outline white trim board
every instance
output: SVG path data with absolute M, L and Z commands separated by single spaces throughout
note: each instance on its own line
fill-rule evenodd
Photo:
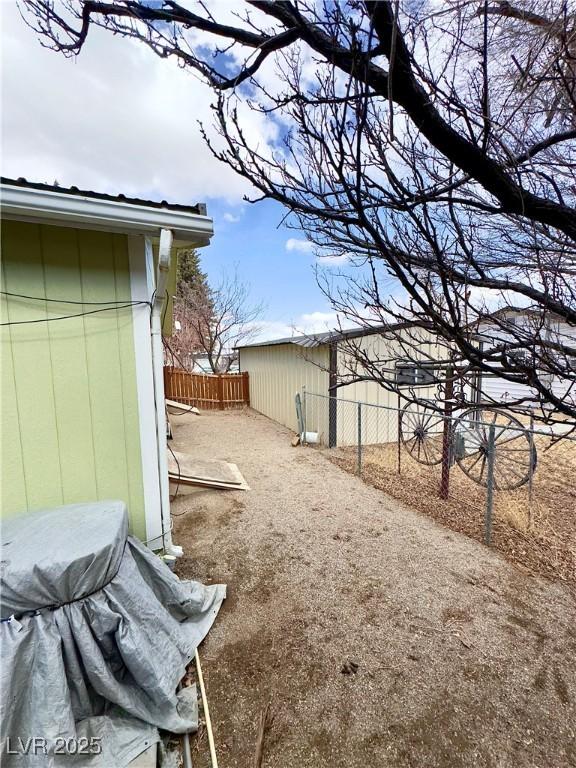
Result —
M 178 245 L 191 244 L 200 246 L 208 244 L 213 234 L 213 222 L 209 217 L 190 212 L 95 198 L 78 195 L 68 195 L 64 193 L 2 184 L 2 216 L 7 219 L 41 222 L 58 225 L 132 233 L 159 235 L 161 229 L 170 229 Z

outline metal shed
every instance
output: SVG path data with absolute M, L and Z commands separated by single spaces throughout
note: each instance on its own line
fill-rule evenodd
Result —
M 250 376 L 250 404 L 254 409 L 289 428 L 297 431 L 297 425 L 294 401 L 295 395 L 305 387 L 308 391 L 320 394 L 328 394 L 330 377 L 330 352 L 332 340 L 336 333 L 323 333 L 312 336 L 297 336 L 253 344 L 239 348 L 239 367 L 241 372 L 248 371 Z
M 352 345 L 360 346 L 375 359 L 401 360 L 403 356 L 398 344 L 382 335 L 387 330 L 398 330 L 404 326 L 400 324 L 389 328 L 356 329 L 285 338 L 247 345 L 239 348 L 239 367 L 250 374 L 250 400 L 252 408 L 296 432 L 298 428 L 294 402 L 296 393 L 306 391 L 308 396 L 307 412 L 314 420 L 308 422 L 307 428 L 319 433 L 320 441 L 328 446 L 356 444 L 355 414 L 351 413 L 356 401 L 397 409 L 398 397 L 374 381 L 361 380 L 335 388 L 348 369 Z M 441 356 L 431 332 L 421 328 L 423 355 L 434 360 Z M 374 426 L 366 425 L 374 434 L 366 438 L 374 442 L 382 441 L 383 436 L 375 433 L 380 429 L 374 421 Z M 386 423 L 386 439 L 395 439 L 395 435 L 389 434 L 391 420 L 382 420 L 382 424 Z M 428 387 L 421 387 L 422 397 L 435 397 Z

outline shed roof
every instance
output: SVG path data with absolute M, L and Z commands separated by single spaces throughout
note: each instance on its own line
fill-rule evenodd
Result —
M 291 344 L 303 347 L 312 348 L 338 341 L 372 335 L 388 331 L 393 331 L 401 328 L 417 325 L 409 321 L 400 323 L 385 325 L 381 325 L 365 328 L 354 328 L 342 330 L 337 330 L 305 335 L 301 335 L 240 345 L 236 349 L 271 346 L 285 344 Z
M 310 348 L 316 347 L 342 337 L 341 333 L 333 331 L 307 335 L 302 335 L 287 337 L 277 339 L 238 345 L 238 349 L 279 345 L 286 344 L 293 344 L 299 346 Z

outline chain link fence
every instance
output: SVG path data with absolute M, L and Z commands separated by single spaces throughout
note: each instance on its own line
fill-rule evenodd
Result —
M 501 408 L 478 407 L 450 412 L 440 410 L 441 404 L 425 401 L 394 408 L 321 395 L 303 390 L 300 396 L 302 425 L 306 443 L 324 449 L 332 461 L 412 508 L 423 512 L 449 527 L 498 548 L 516 563 L 555 578 L 576 580 L 576 442 L 565 424 L 535 428 L 532 417 L 514 415 Z

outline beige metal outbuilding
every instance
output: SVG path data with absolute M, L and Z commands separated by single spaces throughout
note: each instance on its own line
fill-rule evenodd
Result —
M 306 414 L 306 430 L 318 433 L 320 442 L 327 445 L 355 445 L 357 440 L 356 402 L 382 406 L 381 410 L 371 409 L 363 428 L 363 441 L 376 443 L 396 440 L 398 396 L 369 378 L 369 371 L 363 370 L 357 361 L 362 355 L 389 371 L 393 378 L 406 358 L 406 352 L 395 338 L 387 338 L 376 329 L 369 332 L 356 330 L 324 333 L 308 336 L 298 336 L 253 344 L 239 348 L 239 370 L 248 372 L 250 379 L 250 403 L 254 409 L 296 432 L 298 428 L 294 396 L 299 392 L 304 401 Z M 439 359 L 441 352 L 432 335 L 427 331 L 418 329 L 420 336 L 419 354 L 426 361 Z M 418 388 L 421 397 L 436 397 L 436 387 L 425 386 L 424 372 L 419 369 L 411 372 L 424 377 Z M 413 340 L 414 328 L 410 332 Z
M 319 337 L 295 337 L 291 339 L 284 339 L 243 347 L 239 351 L 239 361 L 240 371 L 249 373 L 250 381 L 250 403 L 253 408 L 261 413 L 291 429 L 297 431 L 295 396 L 304 390 L 324 395 L 328 395 L 329 383 L 330 345 Z
M 251 404 L 257 411 L 298 432 L 295 404 L 296 392 L 302 397 L 306 431 L 318 433 L 319 443 L 332 446 L 356 445 L 361 429 L 361 442 L 366 445 L 397 441 L 398 434 L 398 411 L 410 400 L 444 400 L 442 382 L 453 350 L 428 328 L 418 324 L 405 322 L 393 325 L 280 339 L 240 347 L 240 370 L 249 372 Z M 468 401 L 504 406 L 511 400 L 534 396 L 527 383 L 510 382 L 495 374 L 489 375 L 473 371 L 462 384 Z M 475 337 L 477 343 L 487 340 L 491 344 L 507 337 L 498 324 L 487 320 Z M 557 335 L 563 340 L 575 334 L 568 326 L 556 323 L 550 326 L 549 333 L 552 339 Z M 514 324 L 530 324 L 531 317 L 527 310 L 506 309 L 507 317 L 514 314 Z M 551 389 L 560 397 L 566 397 L 569 382 L 551 377 Z M 494 313 L 494 318 L 501 317 L 503 311 Z M 378 383 L 378 379 L 386 381 L 387 387 Z M 371 406 L 359 409 L 359 403 Z

